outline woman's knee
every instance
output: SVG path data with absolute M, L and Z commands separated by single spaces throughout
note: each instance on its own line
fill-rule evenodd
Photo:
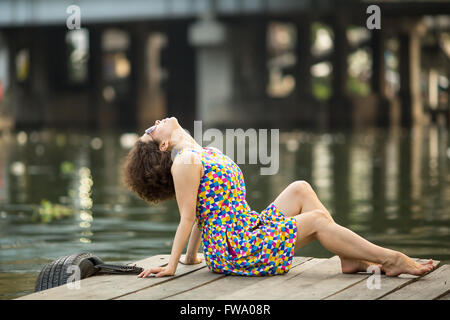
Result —
M 320 229 L 334 222 L 332 218 L 330 218 L 330 214 L 324 210 L 320 209 L 314 209 L 316 210 L 308 211 L 296 216 L 298 230 L 302 229 L 306 232 L 306 236 L 317 233 Z
M 307 181 L 303 180 L 298 180 L 296 181 L 291 183 L 290 187 L 291 187 L 298 196 L 302 197 L 306 197 L 311 195 L 314 194 L 314 191 L 311 186 Z
M 317 223 L 321 224 L 323 223 L 334 222 L 329 212 L 325 210 L 320 209 L 316 209 L 311 211 L 310 211 L 314 218 L 314 221 Z

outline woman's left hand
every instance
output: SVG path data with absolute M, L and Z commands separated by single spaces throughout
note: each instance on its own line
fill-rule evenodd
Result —
M 149 276 L 151 274 L 156 274 L 155 277 L 170 276 L 174 275 L 175 274 L 175 270 L 174 269 L 167 266 L 163 266 L 165 267 L 158 267 L 147 269 L 142 272 L 137 276 L 140 278 L 145 278 Z

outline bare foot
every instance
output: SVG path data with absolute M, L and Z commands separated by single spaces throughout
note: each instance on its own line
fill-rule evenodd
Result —
M 397 251 L 393 256 L 393 258 L 384 263 L 383 266 L 387 276 L 397 276 L 401 274 L 421 275 L 428 272 L 432 271 L 434 268 L 433 264 L 433 260 L 431 258 L 428 262 L 422 263 L 416 262 L 404 254 Z
M 384 270 L 381 264 L 374 263 L 366 261 L 351 259 L 340 257 L 341 261 L 341 266 L 343 274 L 344 273 L 348 273 L 367 272 L 368 267 L 373 265 L 379 267 L 381 271 L 381 273 L 384 273 Z

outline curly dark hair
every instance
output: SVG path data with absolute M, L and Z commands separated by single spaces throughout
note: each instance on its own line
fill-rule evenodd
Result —
M 175 198 L 175 193 L 173 178 L 171 172 L 172 160 L 170 151 L 160 151 L 158 143 L 154 141 L 144 142 L 137 140 L 125 159 L 123 167 L 123 182 L 126 187 L 138 195 L 142 199 L 150 203 L 156 203 L 165 200 Z

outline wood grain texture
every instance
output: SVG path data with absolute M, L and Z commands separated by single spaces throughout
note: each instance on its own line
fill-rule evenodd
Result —
M 221 299 L 245 300 L 260 299 L 262 300 L 267 299 L 277 299 L 273 296 L 279 296 L 279 293 L 284 292 L 285 284 L 287 283 L 307 270 L 313 268 L 318 264 L 326 261 L 328 259 L 310 259 L 300 264 L 292 267 L 288 273 L 281 276 L 268 277 L 255 283 L 233 292 L 221 294 L 216 298 Z
M 380 288 L 369 289 L 368 282 L 373 275 L 369 273 L 343 274 L 341 270 L 340 260 L 338 256 L 327 259 L 320 259 L 295 256 L 289 272 L 283 275 L 256 277 L 233 276 L 215 273 L 210 271 L 204 262 L 194 265 L 179 264 L 175 276 L 157 278 L 152 276 L 144 279 L 133 275 L 100 275 L 81 280 L 79 289 L 70 289 L 65 285 L 38 292 L 18 298 L 20 300 L 62 300 L 67 299 L 78 300 L 101 299 L 136 300 L 176 299 L 197 300 L 260 300 L 275 299 L 288 300 L 315 299 L 354 300 L 397 299 L 401 300 L 416 299 L 433 299 L 450 300 L 450 294 L 449 282 L 450 276 L 450 265 L 444 265 L 423 276 L 401 275 L 397 277 L 380 276 Z M 135 264 L 145 269 L 153 267 L 167 265 L 170 255 L 159 255 L 138 261 Z M 435 265 L 440 263 L 436 260 Z
M 256 277 L 229 276 L 223 277 L 216 281 L 201 286 L 189 291 L 178 294 L 168 298 L 174 300 L 201 300 L 207 298 L 208 300 L 221 299 L 228 299 L 227 296 L 245 288 L 257 285 L 261 283 L 266 283 L 266 281 L 272 280 L 276 282 L 290 274 L 293 268 L 311 259 L 312 258 L 298 257 L 294 257 L 291 269 L 287 274 L 283 275 Z M 257 297 L 253 294 L 251 299 L 257 299 Z M 266 291 L 268 286 L 263 285 Z
M 381 298 L 381 300 L 430 300 L 435 299 L 443 295 L 450 290 L 450 265 L 444 265 L 421 277 L 419 280 L 405 286 Z
M 418 276 L 402 274 L 397 277 L 388 277 L 384 275 L 380 275 L 379 287 L 374 279 L 368 279 L 371 275 L 362 281 L 356 283 L 352 286 L 345 289 L 325 298 L 328 300 L 376 300 L 402 287 L 415 281 L 419 278 Z M 419 262 L 423 262 L 428 261 L 425 259 L 412 259 Z M 441 261 L 434 261 L 432 265 L 438 266 Z
M 32 300 L 55 300 L 53 299 L 67 300 L 111 299 L 163 282 L 173 280 L 187 272 L 191 272 L 193 268 L 200 268 L 205 266 L 203 265 L 188 266 L 182 265 L 178 265 L 176 277 L 164 277 L 158 278 L 154 277 L 142 278 L 138 278 L 137 275 L 101 275 L 95 276 L 81 280 L 79 289 L 70 289 L 67 285 L 63 285 L 53 288 L 40 291 L 17 299 Z M 143 260 L 137 261 L 136 265 L 145 269 L 153 267 L 162 266 L 168 264 L 169 255 L 158 255 Z

